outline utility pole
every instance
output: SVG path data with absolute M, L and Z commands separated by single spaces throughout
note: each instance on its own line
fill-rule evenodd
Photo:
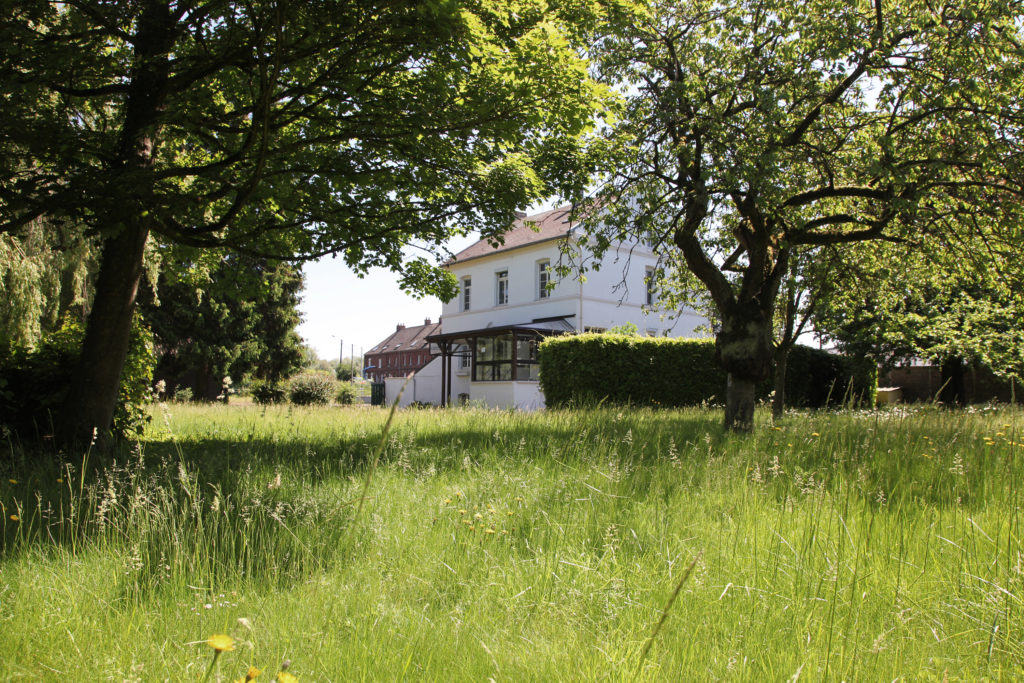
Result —
M 344 347 L 343 339 L 339 339 L 339 346 L 340 344 L 339 353 L 339 364 L 340 366 L 343 361 L 343 357 Z

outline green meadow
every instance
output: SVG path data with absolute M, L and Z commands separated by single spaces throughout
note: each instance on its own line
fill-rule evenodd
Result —
M 0 461 L 0 680 L 243 681 L 250 665 L 263 670 L 255 681 L 271 681 L 285 660 L 299 681 L 387 681 L 972 680 L 1016 680 L 1024 675 L 1024 554 L 1021 544 L 1024 412 L 1012 408 L 947 411 L 932 407 L 876 412 L 791 413 L 774 425 L 764 420 L 752 437 L 723 434 L 718 410 L 598 409 L 528 413 L 471 409 L 398 411 L 385 433 L 386 411 L 375 409 L 157 405 L 145 440 L 110 453 L 36 453 L 5 440 Z M 207 641 L 214 634 L 230 635 L 234 648 L 217 656 Z

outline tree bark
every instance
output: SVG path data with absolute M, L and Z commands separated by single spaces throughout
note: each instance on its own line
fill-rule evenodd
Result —
M 755 382 L 729 372 L 727 380 L 725 419 L 725 429 L 730 431 L 747 432 L 752 432 L 754 425 L 755 395 Z
M 776 354 L 776 361 L 774 375 L 774 394 L 772 404 L 772 412 L 773 418 L 778 419 L 783 415 L 786 403 L 786 391 L 785 389 L 788 365 L 788 358 L 789 348 L 780 348 Z
M 94 303 L 89 319 L 79 361 L 73 374 L 69 393 L 65 400 L 62 430 L 65 443 L 84 442 L 96 436 L 105 439 L 109 432 L 117 402 L 122 370 L 128 353 L 135 300 L 143 269 L 143 257 L 148 231 L 143 225 L 123 230 L 103 243 Z
M 721 365 L 728 374 L 724 426 L 727 431 L 749 432 L 753 430 L 753 419 L 755 403 L 755 385 L 770 376 L 774 354 L 772 339 L 771 315 L 766 313 L 754 304 L 738 304 L 733 306 L 728 317 L 723 316 L 723 324 L 716 337 L 716 354 Z
M 137 293 L 143 270 L 145 245 L 149 235 L 155 181 L 152 172 L 163 111 L 168 93 L 169 55 L 174 42 L 175 23 L 168 0 L 144 0 L 134 36 L 134 59 L 126 96 L 121 132 L 106 173 L 108 178 L 101 203 L 107 236 L 103 241 L 94 302 L 88 320 L 83 345 L 63 407 L 60 434 L 65 443 L 72 444 L 108 436 L 117 402 L 121 376 L 130 344 L 131 327 Z
M 941 375 L 943 383 L 939 398 L 946 407 L 963 406 L 967 405 L 966 386 L 966 378 L 965 365 L 962 358 L 955 356 L 946 359 L 941 366 Z

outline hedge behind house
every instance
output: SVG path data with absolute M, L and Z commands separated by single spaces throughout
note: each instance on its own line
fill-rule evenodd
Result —
M 610 404 L 656 405 L 672 407 L 725 402 L 726 373 L 716 363 L 713 339 L 654 338 L 608 334 L 582 334 L 550 338 L 540 345 L 540 382 L 548 406 L 555 407 L 603 402 Z M 850 395 L 874 401 L 874 376 L 869 363 L 860 368 L 848 358 L 808 347 L 797 346 L 790 352 L 787 376 L 787 406 L 816 407 L 841 402 Z M 758 387 L 759 398 L 767 398 L 773 387 L 771 379 Z

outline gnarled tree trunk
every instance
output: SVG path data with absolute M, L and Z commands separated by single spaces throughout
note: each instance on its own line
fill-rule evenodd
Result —
M 724 426 L 726 430 L 750 432 L 754 427 L 755 391 L 756 385 L 770 376 L 773 359 L 771 314 L 767 314 L 755 303 L 736 303 L 723 319 L 723 324 L 716 337 L 716 353 L 721 364 L 728 374 Z

